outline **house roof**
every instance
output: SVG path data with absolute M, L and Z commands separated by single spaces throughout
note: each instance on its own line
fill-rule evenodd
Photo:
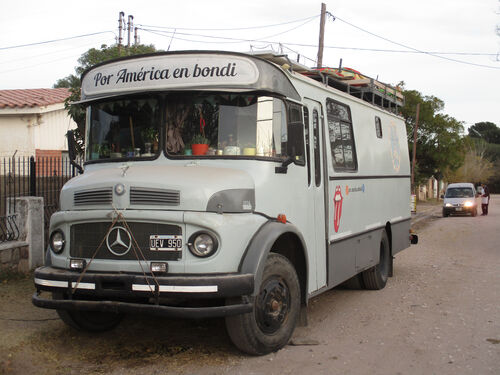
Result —
M 39 106 L 45 106 L 53 104 L 62 103 L 71 94 L 68 88 L 52 88 L 50 89 L 27 89 L 5 90 L 0 90 L 0 109 L 7 108 L 24 108 L 28 107 L 31 108 Z

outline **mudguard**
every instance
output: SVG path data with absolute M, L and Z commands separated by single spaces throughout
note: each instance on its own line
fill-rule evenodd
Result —
M 308 288 L 307 283 L 308 257 L 305 251 L 306 247 L 304 239 L 299 230 L 292 224 L 288 223 L 284 224 L 276 221 L 268 221 L 254 235 L 245 251 L 239 266 L 239 273 L 250 273 L 254 275 L 254 291 L 253 295 L 255 296 L 259 290 L 263 272 L 266 260 L 276 240 L 282 235 L 287 233 L 291 233 L 297 236 L 300 241 L 305 261 L 305 290 L 301 291 L 302 297 L 306 296 Z

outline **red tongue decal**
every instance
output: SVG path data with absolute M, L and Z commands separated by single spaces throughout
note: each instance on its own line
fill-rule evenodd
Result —
M 335 232 L 338 232 L 339 227 L 340 223 L 340 220 L 342 212 L 342 204 L 343 198 L 341 192 L 341 187 L 337 185 L 335 192 L 334 199 L 333 197 L 334 203 L 334 226 Z

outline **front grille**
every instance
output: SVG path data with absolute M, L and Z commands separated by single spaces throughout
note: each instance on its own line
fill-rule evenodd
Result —
M 74 193 L 74 206 L 97 205 L 111 205 L 112 201 L 112 187 L 108 188 L 96 189 L 80 191 Z
M 157 189 L 145 188 L 131 187 L 130 192 L 130 205 L 157 205 L 176 206 L 180 205 L 180 192 L 176 190 L 169 190 Z
M 71 226 L 70 235 L 71 242 L 70 249 L 70 256 L 80 258 L 92 258 L 101 243 L 101 247 L 95 257 L 97 259 L 132 260 L 137 260 L 137 256 L 132 247 L 125 255 L 116 255 L 116 250 L 120 251 L 120 247 L 113 252 L 109 248 L 105 237 L 112 223 L 109 222 L 99 222 L 95 223 L 90 223 L 76 224 Z M 180 226 L 175 225 L 148 223 L 133 223 L 127 223 L 131 230 L 132 242 L 136 241 L 140 249 L 146 260 L 177 260 L 181 259 L 182 251 L 150 251 L 150 235 L 181 235 L 182 231 Z M 127 246 L 129 242 L 128 236 L 124 232 L 125 226 L 117 222 L 113 228 L 120 227 L 120 238 Z M 117 235 L 116 230 L 110 232 L 108 243 L 111 244 L 117 240 Z M 142 260 L 142 256 L 139 252 L 138 256 Z

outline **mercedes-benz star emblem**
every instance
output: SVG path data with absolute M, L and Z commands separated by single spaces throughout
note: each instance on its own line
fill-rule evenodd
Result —
M 106 244 L 109 251 L 113 254 L 117 256 L 122 256 L 128 253 L 131 247 L 132 239 L 131 241 L 131 236 L 127 229 L 121 226 L 115 226 L 109 233 L 106 239 Z

